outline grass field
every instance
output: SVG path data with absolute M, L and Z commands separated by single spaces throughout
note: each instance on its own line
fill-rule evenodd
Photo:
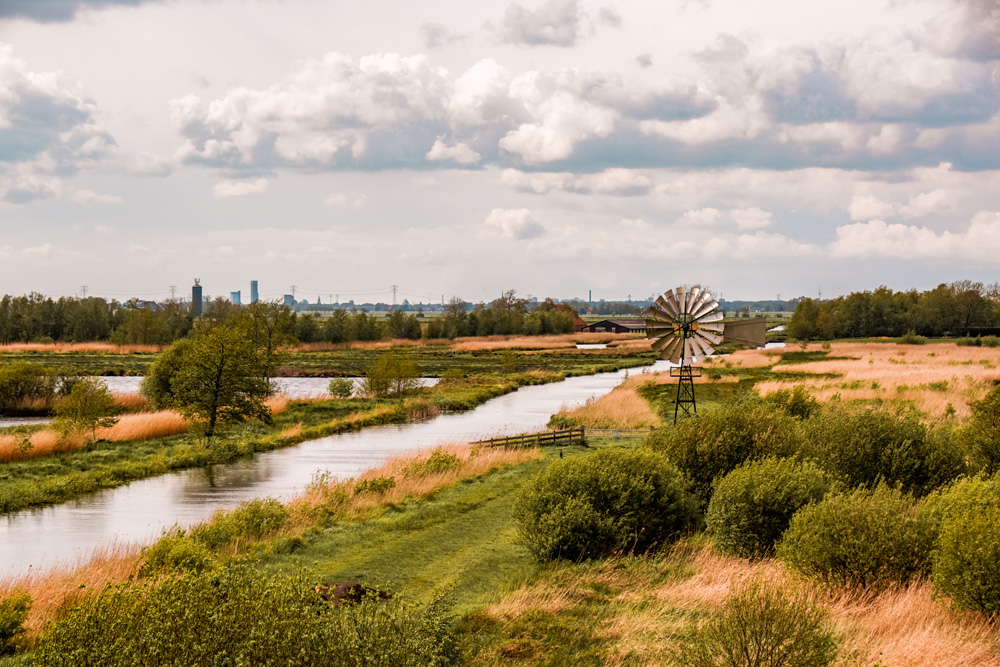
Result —
M 486 469 L 468 469 L 434 481 L 411 472 L 428 459 L 397 461 L 361 477 L 370 484 L 390 476 L 397 485 L 371 494 L 357 480 L 315 486 L 305 498 L 291 505 L 291 527 L 283 533 L 230 549 L 224 556 L 248 559 L 271 573 L 305 573 L 312 582 L 348 581 L 392 591 L 417 604 L 443 593 L 452 601 L 464 664 L 535 667 L 673 665 L 679 640 L 700 622 L 713 617 L 732 591 L 747 582 L 762 581 L 803 591 L 829 614 L 839 647 L 838 667 L 986 667 L 1000 664 L 1000 624 L 980 615 L 952 610 L 924 578 L 877 593 L 847 588 L 827 589 L 797 577 L 772 558 L 748 560 L 720 555 L 702 533 L 694 533 L 671 547 L 642 556 L 622 556 L 584 562 L 536 563 L 517 541 L 511 508 L 516 497 L 532 479 L 561 455 L 554 447 Z M 963 402 L 980 396 L 999 377 L 1000 351 L 954 345 L 834 344 L 828 348 L 741 352 L 709 362 L 696 388 L 700 410 L 711 410 L 738 392 L 755 388 L 767 392 L 802 384 L 815 392 L 841 393 L 841 400 L 916 407 L 928 421 L 939 419 L 937 393 L 953 404 L 960 422 Z M 602 419 L 621 427 L 638 417 L 670 423 L 675 387 L 666 375 L 633 373 L 599 409 L 602 399 L 562 416 L 568 419 Z M 140 556 L 133 552 L 105 555 L 82 575 L 65 575 L 25 586 L 48 596 L 47 613 L 52 614 L 81 594 L 75 585 L 100 586 L 136 576 Z M 561 451 L 564 457 L 581 457 L 599 448 L 641 446 L 640 438 L 602 438 Z M 296 405 L 291 403 L 282 424 L 294 426 Z M 475 460 L 471 450 L 455 447 L 456 459 Z M 46 616 L 39 610 L 33 620 L 36 628 Z M 0 592 L 16 584 L 0 581 Z

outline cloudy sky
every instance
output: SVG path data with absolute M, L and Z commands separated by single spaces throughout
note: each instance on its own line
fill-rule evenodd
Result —
M 390 299 L 394 283 L 402 300 L 490 300 L 506 288 L 541 297 L 642 298 L 682 283 L 701 282 L 730 299 L 832 295 L 879 286 L 926 289 L 956 279 L 1000 281 L 1000 1 L 989 0 L 373 0 L 0 0 L 0 293 L 88 294 L 164 298 L 200 277 L 209 294 L 227 294 L 259 279 L 263 297 L 278 297 L 295 285 L 300 298 Z

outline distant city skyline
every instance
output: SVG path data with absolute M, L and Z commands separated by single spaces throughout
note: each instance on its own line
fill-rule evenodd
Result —
M 515 0 L 335 3 L 313 0 L 9 0 L 0 4 L 0 293 L 88 294 L 156 299 L 187 293 L 196 274 L 211 294 L 227 295 L 259 279 L 261 299 L 281 298 L 294 285 L 305 298 L 406 288 L 412 296 L 489 301 L 506 289 L 558 298 L 655 294 L 683 283 L 703 283 L 733 298 L 768 299 L 777 294 L 830 297 L 879 287 L 925 290 L 960 278 L 995 283 L 1000 270 L 1000 21 L 995 0 Z

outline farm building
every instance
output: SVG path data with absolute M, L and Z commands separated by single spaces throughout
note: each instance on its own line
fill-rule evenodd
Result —
M 586 326 L 581 329 L 582 332 L 593 333 L 645 333 L 646 329 L 645 320 L 607 319 Z

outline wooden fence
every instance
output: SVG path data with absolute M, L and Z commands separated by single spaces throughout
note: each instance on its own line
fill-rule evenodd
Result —
M 585 429 L 582 427 L 573 429 L 555 430 L 495 438 L 469 443 L 487 447 L 517 447 L 540 446 L 567 446 L 573 444 L 583 444 L 585 439 Z
M 587 430 L 587 434 L 591 436 L 599 436 L 614 437 L 647 435 L 654 429 L 651 427 L 647 429 L 607 429 L 591 428 Z

